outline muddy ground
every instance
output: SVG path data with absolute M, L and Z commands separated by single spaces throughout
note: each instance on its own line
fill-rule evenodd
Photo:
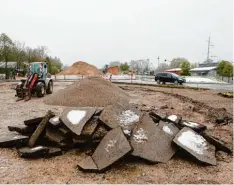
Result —
M 167 183 L 173 184 L 182 183 L 205 184 L 203 183 L 216 184 L 233 184 L 233 165 L 232 156 L 222 153 L 217 155 L 217 166 L 209 166 L 198 164 L 190 158 L 180 155 L 176 155 L 166 164 L 159 163 L 153 165 L 147 164 L 143 161 L 135 160 L 129 160 L 123 161 L 106 172 L 101 174 L 87 173 L 80 172 L 77 168 L 77 163 L 85 157 L 86 152 L 79 149 L 66 152 L 64 155 L 48 159 L 37 159 L 33 160 L 23 159 L 19 157 L 14 149 L 0 149 L 0 183 L 88 183 L 158 183 L 162 184 Z M 225 115 L 232 118 L 233 108 L 233 100 L 219 96 L 214 92 L 210 91 L 198 91 L 186 89 L 175 89 L 154 87 L 127 85 L 120 85 L 120 87 L 130 94 L 132 98 L 131 102 L 142 109 L 149 107 L 154 107 L 161 113 L 175 114 L 180 115 L 185 119 L 205 124 L 208 128 L 215 136 L 220 138 L 232 147 L 233 130 L 232 121 L 228 125 L 218 126 L 216 125 L 213 118 Z M 15 92 L 11 87 L 10 83 L 4 84 L 3 82 L 0 86 L 0 134 L 4 134 L 8 131 L 6 126 L 22 124 L 24 120 L 43 115 L 50 109 L 56 113 L 60 113 L 64 107 L 45 105 L 42 98 L 33 98 L 27 102 L 22 101 L 16 102 Z M 54 92 L 71 84 L 70 82 L 55 82 Z

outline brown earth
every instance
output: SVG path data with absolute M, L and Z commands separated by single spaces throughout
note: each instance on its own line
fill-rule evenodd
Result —
M 116 85 L 108 81 L 98 77 L 90 77 L 83 80 L 79 81 L 76 82 L 66 88 L 55 93 L 51 96 L 47 98 L 46 97 L 44 103 L 51 105 L 72 106 L 89 107 L 87 106 L 94 107 L 103 107 L 112 104 L 118 103 L 122 105 L 127 105 L 130 99 L 128 94 Z
M 96 66 L 88 64 L 88 63 L 81 61 L 77 61 L 79 62 L 76 62 L 70 67 L 64 70 L 57 75 L 88 75 L 90 76 L 103 75 L 103 74 L 100 70 L 96 68 Z
M 143 161 L 135 160 L 129 160 L 123 161 L 106 172 L 101 174 L 91 173 L 83 173 L 77 169 L 77 164 L 85 157 L 87 152 L 83 152 L 80 148 L 64 153 L 64 155 L 48 159 L 27 160 L 19 157 L 14 149 L 0 149 L 0 183 L 95 183 L 139 183 L 143 184 L 147 183 L 164 184 L 168 183 L 173 184 L 179 183 L 204 184 L 233 184 L 233 163 L 231 155 L 227 155 L 217 152 L 217 166 L 211 166 L 199 165 L 194 161 L 187 157 L 177 154 L 166 164 L 160 163 L 152 165 L 147 164 Z M 210 91 L 198 91 L 182 89 L 183 90 L 140 86 L 121 85 L 130 96 L 131 102 L 136 104 L 140 109 L 147 109 L 147 107 L 154 107 L 159 113 L 177 114 L 183 116 L 183 118 L 205 124 L 214 135 L 223 140 L 231 147 L 233 143 L 233 128 L 232 123 L 218 127 L 213 121 L 208 113 L 211 108 L 217 115 L 220 108 L 225 108 L 228 115 L 232 115 L 232 108 L 233 104 L 231 100 L 220 96 L 216 96 L 214 92 Z M 33 98 L 27 102 L 15 102 L 14 90 L 10 89 L 11 85 L 0 85 L 0 102 L 1 106 L 0 113 L 0 134 L 8 133 L 7 126 L 22 124 L 24 120 L 43 115 L 50 109 L 59 115 L 64 107 L 58 106 L 47 105 L 43 103 L 43 98 Z M 55 82 L 54 90 L 57 91 L 64 88 L 72 83 L 66 82 Z M 52 95 L 45 95 L 51 98 Z

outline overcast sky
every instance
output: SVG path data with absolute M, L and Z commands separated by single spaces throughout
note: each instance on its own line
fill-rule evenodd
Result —
M 160 56 L 161 61 L 165 59 L 170 60 L 174 57 L 184 57 L 188 59 L 192 62 L 201 62 L 205 60 L 207 51 L 207 41 L 210 34 L 212 42 L 215 46 L 211 50 L 211 54 L 217 56 L 214 60 L 223 59 L 233 61 L 233 0 L 0 0 L 0 32 L 5 32 L 14 40 L 24 41 L 26 45 L 33 47 L 40 45 L 44 45 L 48 47 L 51 55 L 60 57 L 63 63 L 70 65 L 76 61 L 82 60 L 100 67 L 111 61 L 126 61 L 149 58 L 153 64 L 157 65 L 157 57 Z

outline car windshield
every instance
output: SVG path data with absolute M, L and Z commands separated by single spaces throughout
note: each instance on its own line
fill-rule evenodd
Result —
M 180 78 L 182 77 L 174 73 L 172 73 L 172 77 L 173 76 Z

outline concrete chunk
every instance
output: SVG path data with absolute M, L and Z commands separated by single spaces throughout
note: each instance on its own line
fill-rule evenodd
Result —
M 81 136 L 86 137 L 92 137 L 92 136 L 97 128 L 99 121 L 98 122 L 99 118 L 98 116 L 93 116 L 90 121 L 86 123 L 81 133 Z
M 46 126 L 47 125 L 50 118 L 54 116 L 54 113 L 53 112 L 49 110 L 41 122 L 36 129 L 32 135 L 29 140 L 28 146 L 31 147 L 33 147 L 35 144 L 37 140 L 41 134 L 44 130 Z
M 179 146 L 185 150 L 201 162 L 213 165 L 216 165 L 215 151 L 215 147 L 209 143 L 200 135 L 191 129 L 187 127 L 184 127 L 176 136 L 173 141 Z
M 178 131 L 174 126 L 169 124 L 161 123 L 161 126 L 157 126 L 153 121 L 149 114 L 144 114 L 143 116 L 134 130 L 131 136 L 130 141 L 133 148 L 133 150 L 132 155 L 135 156 L 140 157 L 147 160 L 151 162 L 166 162 L 171 159 L 171 157 L 175 154 L 176 150 L 176 148 L 172 143 L 173 138 L 176 134 Z
M 139 120 L 140 116 L 140 114 L 138 110 L 132 107 L 124 107 L 118 104 L 114 104 L 116 105 L 110 105 L 105 108 L 102 112 L 99 118 L 104 124 L 110 128 L 115 128 L 119 126 L 120 126 L 123 128 L 125 128 L 132 129 Z
M 83 128 L 88 121 L 89 121 L 96 111 L 96 109 L 94 108 L 82 108 L 84 107 L 78 108 L 72 107 L 68 107 L 66 108 L 65 108 L 60 117 L 60 118 L 62 121 L 74 134 L 79 135 L 80 135 L 83 129 Z
M 24 125 L 20 125 L 18 126 L 8 126 L 8 130 L 10 131 L 14 131 L 23 135 L 31 135 L 35 130 L 35 128 L 26 126 Z
M 47 157 L 52 157 L 60 155 L 62 155 L 62 150 L 59 148 L 52 147 L 48 147 L 49 149 L 49 153 L 48 151 Z
M 78 163 L 78 167 L 81 171 L 88 172 L 97 172 L 98 170 L 98 169 L 91 156 L 89 156 L 87 157 Z
M 192 121 L 190 121 L 182 120 L 179 125 L 183 128 L 184 127 L 188 127 L 192 129 L 197 132 L 201 132 L 205 130 L 206 130 L 207 127 L 204 125 L 197 123 L 196 123 Z
M 165 120 L 165 121 L 174 123 L 177 127 L 180 127 L 180 122 L 182 121 L 182 117 L 175 115 L 169 115 L 171 116 L 167 116 Z
M 45 117 L 38 117 L 36 118 L 35 118 L 23 121 L 25 122 L 23 123 L 27 126 L 37 127 L 43 119 Z
M 25 136 L 12 133 L 7 134 L 9 135 L 1 135 L 0 138 L 0 147 L 12 147 L 17 146 L 15 147 L 25 146 L 27 145 L 29 138 L 28 136 Z
M 26 147 L 20 148 L 18 149 L 18 153 L 20 157 L 29 158 L 44 157 L 47 153 L 48 155 L 49 149 L 49 148 L 42 146 L 37 146 L 32 148 Z
M 59 131 L 59 130 L 53 128 L 47 127 L 46 130 L 45 136 L 51 141 L 56 143 L 60 143 L 66 140 L 67 138 L 60 132 Z
M 60 119 L 59 121 L 59 116 L 55 116 L 55 117 L 50 118 L 49 123 L 55 127 L 58 127 L 61 123 Z
M 229 154 L 233 153 L 232 152 L 232 149 L 227 146 L 226 146 L 224 142 L 212 136 L 205 132 L 201 133 L 201 134 L 209 143 L 213 144 L 216 148 L 216 150 L 224 151 L 225 152 Z
M 115 162 L 122 158 L 132 150 L 130 145 L 128 141 L 124 135 L 120 127 L 116 127 L 118 128 L 113 129 L 107 133 L 105 137 L 102 140 L 96 149 L 92 157 L 99 170 L 101 171 L 105 169 Z
M 92 140 L 94 140 L 101 141 L 103 138 L 108 132 L 108 131 L 103 125 L 99 125 L 97 129 L 94 134 L 93 133 Z

